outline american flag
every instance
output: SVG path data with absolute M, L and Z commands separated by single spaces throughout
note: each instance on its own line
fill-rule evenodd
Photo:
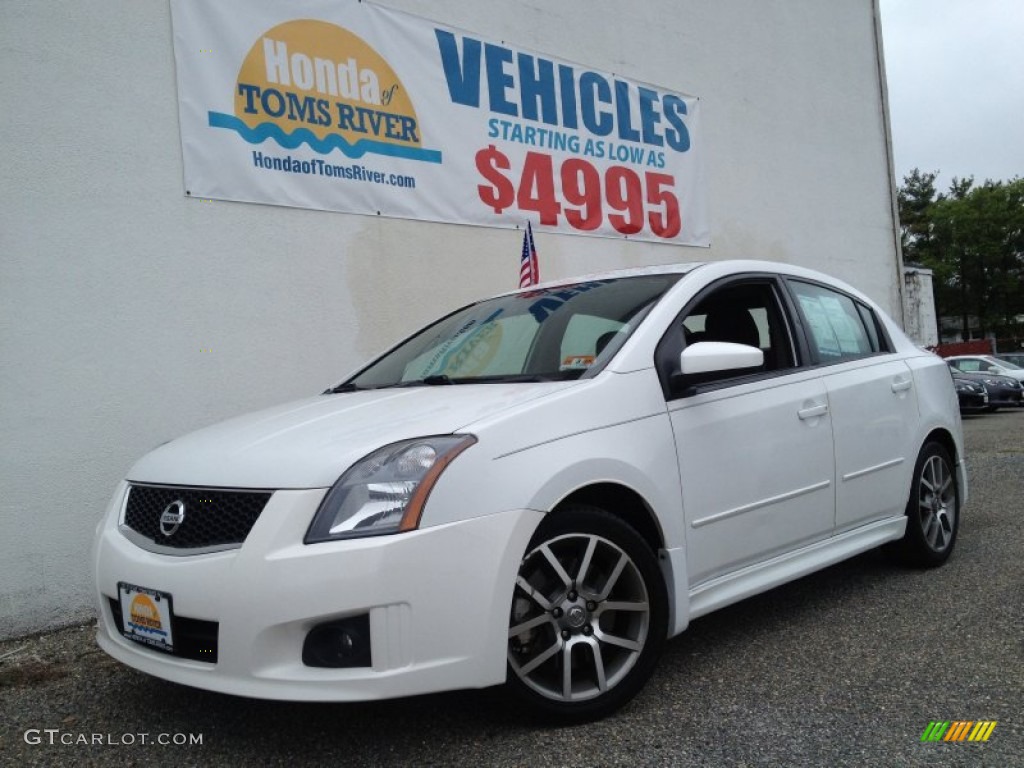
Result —
M 519 287 L 523 288 L 539 284 L 539 265 L 537 253 L 533 237 L 531 224 L 528 222 L 524 235 L 521 257 Z

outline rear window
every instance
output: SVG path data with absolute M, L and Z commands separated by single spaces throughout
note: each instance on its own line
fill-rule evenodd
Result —
M 883 351 L 874 315 L 871 310 L 844 294 L 819 285 L 791 280 L 790 285 L 797 299 L 809 331 L 809 340 L 821 363 L 832 363 L 868 356 Z

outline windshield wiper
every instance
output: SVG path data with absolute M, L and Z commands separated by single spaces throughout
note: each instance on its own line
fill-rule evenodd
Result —
M 471 383 L 480 384 L 503 383 L 531 383 L 563 381 L 578 378 L 583 370 L 575 371 L 568 371 L 546 374 L 498 374 L 482 376 L 457 380 L 456 383 Z
M 353 384 L 343 384 L 327 392 L 342 392 L 399 388 L 408 388 L 426 386 L 477 384 L 518 383 L 557 382 L 576 379 L 583 373 L 583 369 L 547 374 L 503 374 L 453 378 L 445 374 L 432 374 L 420 379 L 415 379 L 370 387 L 360 387 Z
M 363 388 L 353 383 L 350 382 L 339 385 L 333 388 L 329 388 L 320 394 L 329 394 L 353 392 L 362 390 Z
M 499 374 L 452 378 L 443 374 L 429 376 L 419 380 L 404 382 L 397 386 L 441 385 L 452 384 L 487 384 L 510 383 L 530 383 L 564 381 L 578 378 L 583 370 L 575 370 L 548 374 Z
M 451 379 L 447 374 L 434 374 L 423 377 L 425 378 L 400 382 L 386 386 L 393 387 L 408 387 L 423 386 L 450 385 L 462 382 Z
M 429 386 L 442 385 L 450 385 L 456 383 L 447 374 L 436 374 L 434 375 L 430 375 L 422 379 L 422 383 Z

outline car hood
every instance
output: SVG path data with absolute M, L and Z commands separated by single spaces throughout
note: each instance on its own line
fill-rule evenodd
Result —
M 576 385 L 572 382 L 496 384 L 468 384 L 388 389 L 326 395 L 308 398 L 239 417 L 199 430 L 160 446 L 138 461 L 127 475 L 130 481 L 162 484 L 246 488 L 314 488 L 331 486 L 350 465 L 375 449 L 395 441 L 429 435 L 448 434 L 463 430 L 478 420 Z
M 954 380 L 961 380 L 976 383 L 980 383 L 993 382 L 993 385 L 1013 388 L 1017 388 L 1018 382 L 1014 379 L 1003 374 L 965 372 L 963 373 L 954 374 Z

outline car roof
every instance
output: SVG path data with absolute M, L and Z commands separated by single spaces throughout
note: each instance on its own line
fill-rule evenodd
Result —
M 703 267 L 722 274 L 748 272 L 762 272 L 821 281 L 841 289 L 862 300 L 875 305 L 867 296 L 838 278 L 816 270 L 783 262 L 741 259 L 728 259 L 712 261 L 681 262 L 605 271 L 562 278 L 497 294 L 488 298 L 495 298 L 528 291 L 543 290 L 592 281 L 654 275 L 676 274 L 685 275 Z
M 654 275 L 675 274 L 683 275 L 698 267 L 702 266 L 707 262 L 681 262 L 605 271 L 561 278 L 543 282 L 523 288 L 516 289 L 497 294 L 489 298 L 512 295 L 517 293 L 548 289 L 593 281 Z

